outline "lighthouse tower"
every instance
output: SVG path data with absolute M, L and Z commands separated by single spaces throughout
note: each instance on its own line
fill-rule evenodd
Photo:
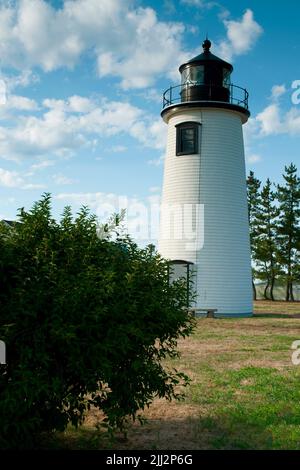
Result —
M 242 125 L 247 122 L 250 115 L 248 108 L 248 94 L 246 90 L 231 83 L 232 65 L 210 53 L 211 42 L 207 39 L 203 43 L 203 53 L 180 66 L 181 85 L 169 88 L 163 95 L 163 108 L 161 115 L 168 128 L 167 149 L 165 162 L 160 227 L 159 252 L 174 264 L 174 271 L 179 273 L 185 268 L 193 280 L 192 285 L 195 295 L 194 306 L 201 308 L 211 308 L 218 309 L 216 316 L 225 317 L 246 317 L 252 315 L 252 295 L 249 233 L 243 136 Z

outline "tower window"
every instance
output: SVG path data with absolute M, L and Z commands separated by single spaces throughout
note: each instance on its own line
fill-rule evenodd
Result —
M 199 132 L 198 133 L 199 123 L 195 122 L 184 122 L 176 126 L 176 155 L 183 155 L 194 154 L 199 153 L 199 140 L 198 138 Z

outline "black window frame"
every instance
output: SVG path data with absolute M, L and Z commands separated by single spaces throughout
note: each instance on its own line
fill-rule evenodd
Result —
M 167 264 L 168 276 L 169 282 L 169 284 L 171 280 L 171 276 L 170 267 L 172 272 L 172 266 L 180 265 L 186 267 L 186 303 L 187 307 L 191 307 L 190 302 L 193 284 L 193 277 L 195 273 L 193 273 L 193 267 L 195 267 L 194 263 L 189 261 L 178 259 L 174 260 L 170 260 Z
M 176 156 L 198 154 L 199 152 L 199 129 L 200 123 L 198 122 L 192 121 L 188 121 L 176 125 Z M 193 130 L 193 148 L 191 152 L 190 149 L 187 151 L 184 150 L 183 139 L 183 131 L 187 129 L 192 130 Z

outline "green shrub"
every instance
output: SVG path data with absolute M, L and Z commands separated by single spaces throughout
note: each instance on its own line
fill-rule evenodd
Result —
M 109 426 L 122 428 L 128 417 L 135 418 L 139 410 L 150 404 L 155 396 L 171 399 L 177 396 L 176 387 L 178 383 L 186 384 L 188 380 L 184 374 L 164 367 L 161 361 L 166 357 L 175 356 L 177 338 L 191 334 L 194 322 L 182 309 L 186 300 L 186 287 L 182 280 L 169 285 L 167 263 L 157 254 L 152 245 L 142 250 L 128 237 L 101 239 L 97 236 L 97 221 L 86 208 L 82 208 L 74 220 L 68 206 L 59 224 L 51 217 L 51 197 L 47 194 L 28 212 L 20 210 L 19 221 L 13 228 L 0 227 L 0 339 L 5 341 L 7 349 L 7 365 L 0 368 L 0 448 L 29 448 L 37 445 L 41 433 L 64 429 L 69 422 L 76 426 L 82 422 L 86 409 L 93 404 L 104 412 Z

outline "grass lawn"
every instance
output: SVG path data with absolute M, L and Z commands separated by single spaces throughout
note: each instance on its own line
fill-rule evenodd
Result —
M 168 363 L 187 373 L 192 381 L 186 392 L 186 399 L 182 402 L 168 402 L 164 400 L 156 400 L 144 414 L 148 421 L 143 427 L 136 423 L 130 425 L 126 441 L 121 435 L 112 441 L 96 428 L 102 415 L 96 411 L 90 411 L 83 426 L 77 430 L 70 428 L 64 433 L 58 433 L 46 443 L 47 447 L 82 449 L 238 449 L 300 449 L 300 366 L 293 366 L 291 360 L 291 342 L 300 339 L 300 303 L 288 304 L 284 302 L 273 302 L 257 301 L 255 307 L 255 317 L 248 319 L 198 319 L 196 329 L 192 337 L 180 342 L 181 359 Z

